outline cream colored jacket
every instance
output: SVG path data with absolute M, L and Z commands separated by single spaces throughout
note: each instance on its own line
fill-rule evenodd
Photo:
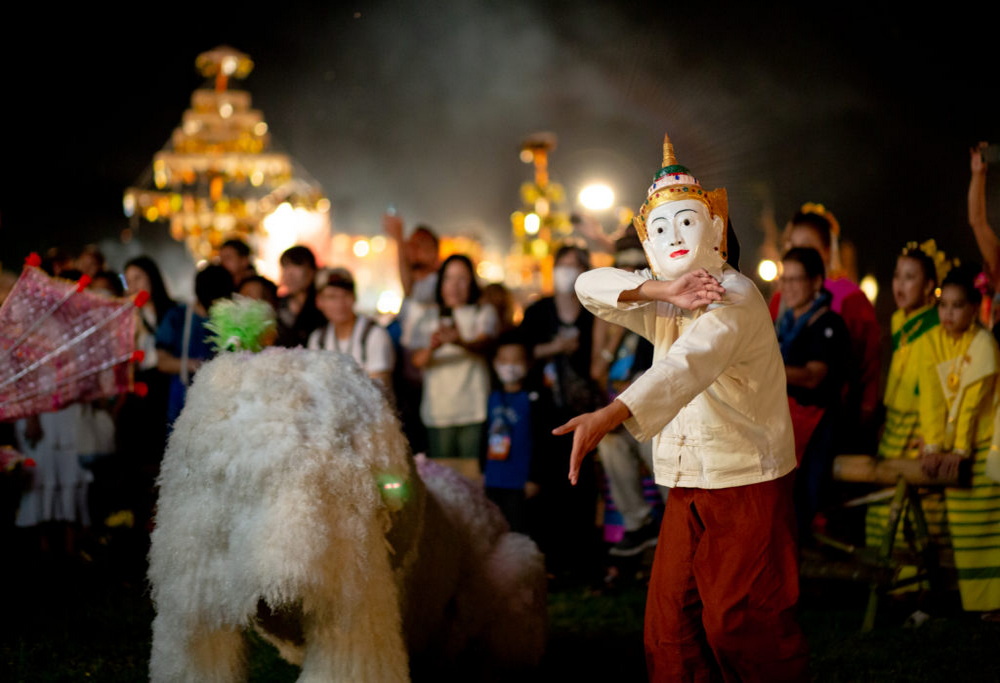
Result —
M 599 317 L 632 330 L 650 340 L 655 348 L 653 365 L 618 397 L 633 413 L 625 425 L 640 442 L 652 438 L 656 484 L 672 487 L 725 488 L 769 481 L 785 475 L 795 468 L 794 441 L 787 399 L 784 366 L 766 304 L 751 281 L 726 265 L 717 275 L 726 291 L 723 301 L 696 311 L 686 311 L 664 302 L 618 303 L 619 295 L 651 278 L 649 271 L 634 273 L 611 268 L 596 269 L 582 274 L 576 282 L 576 292 L 585 307 Z

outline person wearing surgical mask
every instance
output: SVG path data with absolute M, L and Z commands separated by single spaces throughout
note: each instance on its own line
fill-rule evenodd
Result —
M 536 496 L 540 492 L 536 471 L 539 459 L 547 450 L 546 445 L 552 440 L 548 417 L 551 413 L 551 400 L 547 392 L 527 383 L 529 363 L 529 351 L 516 332 L 507 332 L 499 338 L 492 365 L 499 385 L 491 393 L 488 400 L 487 417 L 488 435 L 483 469 L 486 496 L 500 508 L 513 531 L 533 535 L 536 515 L 532 515 Z
M 604 395 L 591 375 L 594 317 L 580 303 L 574 289 L 577 278 L 590 268 L 590 253 L 578 246 L 569 243 L 556 250 L 553 271 L 554 294 L 537 301 L 526 309 L 519 330 L 532 355 L 530 380 L 551 391 L 553 403 L 552 421 L 559 424 L 582 412 L 594 411 L 605 403 Z M 571 439 L 561 438 L 556 441 L 539 468 L 540 487 L 539 503 L 544 521 L 538 540 L 553 574 L 577 574 L 581 568 L 597 564 L 591 560 L 600 553 L 600 539 L 594 523 L 598 493 L 596 472 L 592 466 L 585 466 L 578 487 L 569 486 L 565 476 L 571 450 Z
M 531 349 L 536 371 L 541 371 L 546 385 L 553 391 L 556 404 L 573 415 L 577 409 L 598 407 L 600 394 L 590 376 L 590 363 L 593 329 L 593 316 L 583 308 L 575 294 L 574 286 L 577 278 L 591 267 L 589 253 L 583 248 L 573 245 L 564 245 L 556 253 L 553 270 L 554 295 L 539 300 L 527 308 L 520 326 L 526 342 Z

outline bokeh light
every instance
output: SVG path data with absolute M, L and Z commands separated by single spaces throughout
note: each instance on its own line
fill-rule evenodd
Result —
M 773 260 L 765 259 L 758 264 L 758 274 L 761 279 L 766 282 L 770 282 L 774 281 L 778 274 L 778 266 Z
M 587 209 L 593 211 L 600 211 L 608 209 L 613 206 L 615 199 L 614 191 L 607 185 L 602 183 L 593 183 L 583 188 L 579 193 L 578 198 L 581 204 Z
M 355 241 L 353 247 L 353 252 L 357 257 L 362 258 L 366 257 L 370 251 L 370 243 L 365 239 L 360 239 Z
M 381 314 L 398 314 L 401 308 L 402 298 L 398 292 L 390 290 L 385 290 L 380 293 L 377 300 L 376 307 L 377 312 Z
M 868 274 L 861 279 L 859 286 L 871 303 L 874 305 L 878 295 L 879 288 L 877 280 L 872 274 Z

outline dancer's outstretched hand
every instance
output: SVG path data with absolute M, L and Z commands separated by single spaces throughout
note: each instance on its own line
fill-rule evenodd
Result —
M 555 435 L 562 435 L 573 432 L 573 443 L 568 478 L 574 486 L 577 482 L 581 464 L 585 456 L 596 448 L 601 439 L 610 431 L 618 426 L 628 418 L 631 414 L 629 410 L 621 401 L 616 400 L 607 406 L 597 411 L 576 416 L 551 432 Z

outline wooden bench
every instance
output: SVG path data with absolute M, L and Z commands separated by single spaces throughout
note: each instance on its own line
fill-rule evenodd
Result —
M 869 583 L 869 597 L 861 631 L 867 632 L 873 629 L 880 598 L 893 590 L 926 582 L 932 592 L 944 590 L 940 548 L 931 537 L 921 501 L 928 489 L 958 484 L 956 480 L 931 479 L 923 473 L 918 460 L 879 460 L 869 455 L 841 455 L 834 458 L 833 479 L 843 482 L 871 484 L 885 488 L 840 504 L 847 509 L 890 500 L 888 523 L 878 547 L 858 547 L 818 532 L 813 536 L 822 545 L 840 550 L 848 556 L 847 561 L 835 561 L 828 558 L 803 556 L 802 574 L 814 578 L 844 579 Z M 914 575 L 900 577 L 900 570 L 905 566 L 916 567 Z M 897 535 L 902 524 L 905 547 L 899 547 Z

